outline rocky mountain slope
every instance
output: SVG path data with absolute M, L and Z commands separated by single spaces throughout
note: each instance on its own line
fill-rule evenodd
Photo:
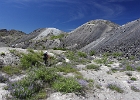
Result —
M 91 50 L 96 50 L 96 51 L 101 53 L 106 52 L 123 52 L 126 58 L 127 57 L 135 56 L 138 57 L 140 60 L 140 19 L 133 21 L 119 27 L 108 33 L 109 35 L 105 37 L 102 37 L 98 39 L 97 40 L 92 42 L 81 49 L 82 50 L 87 52 Z
M 105 20 L 93 20 L 91 21 L 86 23 L 79 27 L 73 31 L 69 33 L 69 34 L 64 40 L 64 46 L 68 48 L 75 49 L 73 48 L 79 49 L 87 45 L 92 42 L 97 40 L 97 39 L 101 37 L 105 37 L 108 33 L 109 32 L 118 27 L 118 25 L 109 21 Z
M 134 56 L 140 59 L 140 33 L 140 19 L 130 22 L 124 25 L 120 26 L 112 22 L 105 20 L 99 19 L 97 20 L 93 20 L 86 23 L 80 26 L 71 32 L 67 34 L 64 32 L 58 29 L 54 28 L 42 28 L 34 30 L 31 34 L 26 34 L 20 31 L 16 31 L 14 30 L 8 31 L 4 29 L 0 31 L 1 36 L 0 39 L 0 46 L 11 46 L 21 48 L 46 49 L 61 48 L 63 48 L 80 50 L 86 52 L 96 51 L 97 55 L 98 54 L 106 52 L 122 52 L 124 56 L 130 58 Z
M 15 43 L 18 39 L 20 39 L 25 36 L 26 38 L 26 34 L 24 32 L 16 30 L 12 30 L 2 29 L 0 31 L 0 47 L 6 46 L 10 46 Z
M 54 47 L 57 47 L 58 46 L 60 41 L 59 40 L 57 41 L 53 41 L 50 39 L 48 38 L 51 36 L 55 36 L 61 34 L 65 33 L 64 32 L 59 30 L 60 29 L 52 28 L 43 28 L 35 30 L 33 32 L 22 38 L 16 41 L 16 46 L 14 47 L 27 48 L 42 49 Z

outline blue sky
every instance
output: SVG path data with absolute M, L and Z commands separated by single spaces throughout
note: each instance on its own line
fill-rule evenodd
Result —
M 64 31 L 68 32 L 91 20 L 100 19 L 110 20 L 111 21 L 120 25 L 125 24 L 130 21 L 136 20 L 136 19 L 140 18 L 140 0 L 0 0 L 0 29 L 6 28 L 7 29 L 13 29 L 20 30 L 26 33 L 29 33 L 36 29 L 41 28 L 45 28 L 54 27 Z

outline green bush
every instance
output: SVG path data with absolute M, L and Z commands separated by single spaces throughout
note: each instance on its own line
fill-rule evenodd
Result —
M 68 52 L 65 52 L 66 57 L 70 60 L 72 64 L 85 64 L 89 62 L 90 62 L 87 58 L 87 54 L 83 52 L 70 51 L 66 51 Z
M 140 92 L 140 88 L 139 90 L 136 86 L 131 86 L 131 90 L 135 91 L 136 92 Z
M 0 55 L 3 56 L 5 56 L 6 55 L 3 51 Z
M 49 38 L 52 40 L 57 39 L 61 39 L 66 35 L 62 34 L 58 34 L 60 35 L 53 35 Z
M 70 65 L 68 64 L 64 64 L 66 65 L 61 65 L 56 67 L 57 69 L 57 71 L 68 73 L 78 72 L 77 71 L 77 70 Z
M 139 73 L 140 71 L 140 66 L 136 68 Z
M 83 52 L 78 52 L 78 56 L 81 57 L 82 57 L 86 58 L 87 56 L 87 54 Z
M 28 54 L 22 54 L 22 58 L 20 60 L 21 65 L 23 69 L 25 69 L 35 66 L 39 66 L 42 64 L 39 62 L 43 62 L 42 55 L 44 54 L 41 52 L 35 52 L 31 50 L 30 51 Z
M 82 90 L 82 86 L 77 82 L 78 81 L 73 78 L 60 78 L 59 80 L 55 81 L 53 85 L 52 86 L 55 90 L 66 93 L 79 92 Z
M 20 74 L 21 73 L 21 69 L 20 71 L 19 67 L 8 66 L 4 66 L 3 68 L 2 66 L 2 70 L 1 68 L 2 72 L 4 72 L 10 75 L 16 74 Z
M 36 69 L 32 71 L 34 73 L 34 77 L 38 80 L 41 80 L 50 84 L 55 80 L 60 77 L 56 72 L 56 70 L 52 68 L 48 69 L 44 67 L 40 67 L 39 69 Z
M 115 57 L 119 57 L 122 56 L 123 53 L 121 52 L 114 52 L 111 54 Z
M 23 53 L 20 52 L 15 49 L 11 50 L 8 51 L 11 51 L 9 52 L 15 55 L 16 56 L 21 57 Z
M 119 93 L 123 93 L 125 91 L 120 88 L 120 87 L 115 84 L 109 84 L 107 87 L 112 90 L 114 90 L 118 92 Z
M 132 67 L 129 65 L 127 65 L 126 68 L 127 71 L 134 71 L 133 67 Z
M 36 81 L 34 80 L 36 79 L 30 78 L 32 79 L 28 78 L 25 78 L 21 80 L 10 85 L 9 84 L 9 89 L 11 89 L 11 94 L 17 98 L 22 99 L 27 99 L 31 98 L 31 97 L 34 93 L 39 92 L 41 88 L 42 88 L 40 83 Z
M 68 50 L 66 48 L 54 47 L 53 50 L 64 50 L 62 51 Z
M 11 83 L 9 83 L 8 88 L 11 92 L 12 96 L 17 98 L 20 99 L 29 99 L 33 98 L 34 95 L 39 95 L 34 98 L 41 98 L 38 96 L 44 97 L 45 93 L 44 95 L 44 92 L 40 94 L 40 93 L 42 90 L 42 89 L 46 87 L 46 85 L 47 83 L 47 86 L 51 86 L 54 81 L 56 81 L 59 77 L 60 79 L 60 75 L 57 74 L 55 70 L 56 69 L 51 68 L 47 68 L 43 66 L 42 67 L 36 68 L 29 69 L 31 70 L 28 73 L 27 77 L 26 77 L 21 80 L 17 82 Z
M 131 77 L 130 80 L 134 81 L 138 80 L 134 77 Z
M 94 62 L 96 62 L 98 64 L 107 64 L 108 60 L 107 61 L 107 57 L 103 57 L 102 59 L 95 59 Z
M 91 50 L 93 51 L 90 51 L 89 55 L 91 56 L 95 55 L 95 51 Z
M 100 66 L 93 64 L 89 64 L 91 65 L 87 65 L 86 68 L 88 69 L 92 69 L 99 70 L 100 68 Z
M 128 72 L 125 73 L 127 74 L 125 75 L 132 76 L 132 73 Z

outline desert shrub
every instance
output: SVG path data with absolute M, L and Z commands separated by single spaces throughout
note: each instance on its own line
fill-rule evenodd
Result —
M 77 70 L 69 64 L 63 64 L 65 65 L 61 65 L 56 67 L 58 69 L 56 70 L 62 72 L 66 73 L 70 73 L 77 72 Z
M 121 55 L 124 53 L 120 52 L 114 52 L 113 51 L 112 56 L 117 57 L 123 56 Z
M 93 64 L 89 64 L 91 65 L 87 65 L 86 68 L 88 69 L 92 69 L 99 70 L 100 68 L 100 66 Z
M 128 71 L 134 71 L 134 68 L 132 66 L 128 65 L 126 67 L 127 72 Z
M 20 74 L 21 72 L 21 71 L 19 67 L 9 66 L 6 66 L 2 67 L 1 71 L 6 73 L 7 74 L 11 75 L 16 74 Z
M 58 34 L 60 35 L 53 35 L 49 38 L 52 40 L 57 39 L 61 39 L 66 35 L 62 34 Z
M 3 51 L 0 55 L 3 56 L 5 56 L 6 55 Z
M 121 89 L 120 86 L 119 86 L 115 84 L 109 84 L 107 87 L 112 90 L 114 90 L 118 92 L 119 93 L 123 93 L 125 91 Z
M 9 80 L 7 79 L 9 78 L 7 78 L 2 75 L 0 75 L 0 83 L 4 83 Z
M 107 61 L 107 57 L 103 57 L 102 59 L 95 59 L 94 62 L 96 62 L 98 64 L 107 64 L 108 60 Z
M 68 50 L 66 48 L 54 47 L 53 50 L 64 50 L 62 51 Z
M 135 91 L 136 92 L 140 92 L 140 88 L 139 90 L 136 86 L 131 86 L 131 90 Z
M 138 80 L 134 77 L 131 77 L 130 80 L 134 81 Z
M 89 55 L 91 56 L 95 55 L 95 51 L 93 50 L 91 51 L 90 51 Z
M 52 86 L 55 90 L 66 93 L 79 92 L 82 90 L 82 86 L 77 82 L 78 81 L 73 78 L 63 78 L 65 77 L 58 79 L 60 80 L 55 81 L 53 85 Z
M 111 70 L 114 74 L 117 70 L 116 68 L 111 68 Z
M 47 95 L 46 90 L 42 90 L 40 91 L 38 92 L 40 93 L 36 93 L 33 97 L 32 96 L 30 100 L 42 100 L 46 99 Z
M 57 80 L 60 76 L 61 75 L 58 75 L 55 71 L 55 69 L 51 68 L 45 68 L 43 65 L 42 67 L 36 68 L 32 68 L 28 73 L 27 77 L 26 77 L 21 80 L 17 82 L 11 83 L 9 83 L 8 88 L 11 92 L 12 96 L 21 100 L 22 99 L 28 99 L 28 100 L 32 98 L 34 97 L 32 96 L 36 95 L 37 96 L 33 98 L 37 98 L 40 98 L 45 96 L 44 92 L 40 92 L 43 90 L 44 87 L 45 89 L 46 85 L 50 87 L 53 82 Z
M 140 66 L 136 68 L 139 73 L 140 71 Z
M 125 73 L 127 74 L 125 75 L 132 76 L 132 73 L 128 72 Z
M 15 49 L 11 50 L 8 51 L 11 51 L 9 52 L 16 56 L 21 57 L 23 53 L 20 52 Z
M 66 57 L 70 60 L 71 60 L 71 63 L 76 64 L 81 64 L 79 63 L 83 64 L 87 64 L 85 63 L 90 62 L 87 58 L 87 57 L 86 53 L 82 52 L 70 51 L 66 51 L 68 52 L 65 52 Z
M 87 54 L 83 52 L 78 52 L 78 56 L 81 57 L 82 57 L 86 58 L 87 56 Z
M 37 80 L 41 80 L 45 82 L 50 84 L 55 80 L 60 77 L 56 72 L 56 70 L 52 68 L 48 69 L 45 68 L 45 67 L 41 67 L 38 69 L 35 68 L 32 72 L 32 73 Z
M 42 64 L 40 62 L 44 61 L 42 59 L 42 57 L 43 53 L 41 52 L 35 52 L 31 50 L 30 51 L 28 54 L 22 54 L 22 58 L 20 60 L 21 65 L 23 69 L 25 69 L 29 68 L 33 66 L 38 66 Z
M 30 98 L 33 94 L 40 91 L 41 87 L 41 83 L 37 82 L 35 79 L 31 78 L 25 78 L 19 81 L 9 85 L 9 90 L 10 90 L 12 95 L 17 98 L 20 99 L 26 99 Z

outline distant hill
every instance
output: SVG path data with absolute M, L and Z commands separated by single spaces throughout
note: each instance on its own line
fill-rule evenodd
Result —
M 26 36 L 26 32 L 25 34 L 24 32 L 12 29 L 13 30 L 1 29 L 0 30 L 0 47 L 5 46 L 10 46 L 16 42 L 16 40 L 20 39 L 25 36 Z
M 68 33 L 67 33 L 55 28 L 40 28 L 35 30 L 29 34 L 27 34 L 21 31 L 13 30 L 1 29 L 0 32 L 0 46 L 9 46 L 21 48 L 27 48 L 40 49 L 65 48 L 73 50 L 80 50 L 85 52 L 96 51 L 97 55 L 98 53 L 111 52 L 122 52 L 125 57 L 135 56 L 139 58 L 140 58 L 140 19 L 130 22 L 124 25 L 120 26 L 112 22 L 107 20 L 97 19 L 98 20 L 93 20 L 86 23 L 80 26 L 74 30 Z
M 119 28 L 112 30 L 114 31 L 109 32 L 109 35 L 105 37 L 102 37 L 97 40 L 92 42 L 81 49 L 83 51 L 84 51 L 88 52 L 92 50 L 97 50 L 95 51 L 100 53 L 107 52 L 123 52 L 126 57 L 136 56 L 140 58 L 140 19 L 133 21 L 126 24 L 118 27 Z
M 119 25 L 116 24 L 106 20 L 93 20 L 91 21 L 86 23 L 82 25 L 73 31 L 69 33 L 69 34 L 64 40 L 64 45 L 68 48 L 75 49 L 73 48 L 80 49 L 85 46 L 92 42 L 97 40 L 98 38 L 106 36 L 108 33 L 108 32 L 112 31 L 112 30 L 117 28 Z

